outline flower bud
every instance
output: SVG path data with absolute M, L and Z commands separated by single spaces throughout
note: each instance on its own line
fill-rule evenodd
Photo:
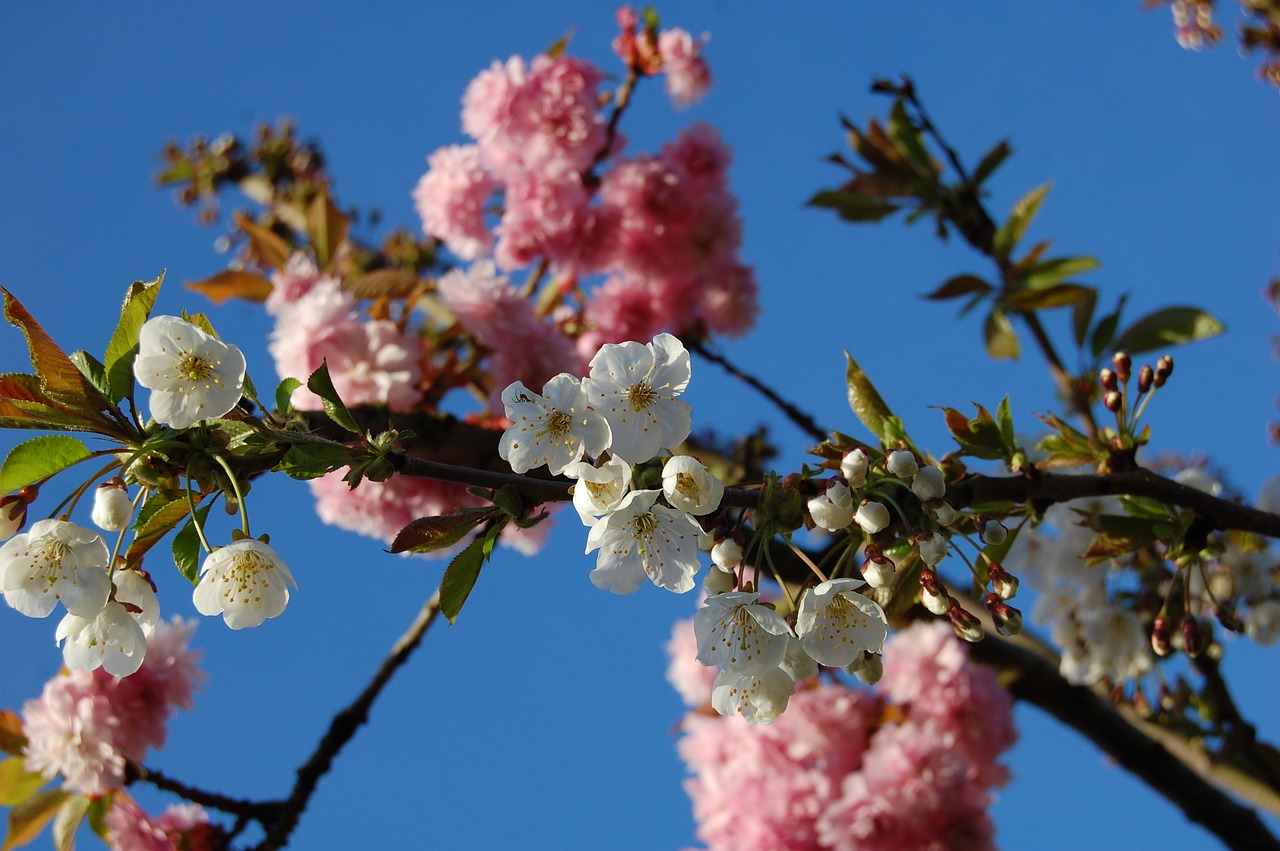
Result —
M 1019 585 L 1019 580 L 1003 568 L 1001 564 L 993 562 L 989 564 L 988 573 L 992 589 L 996 595 L 1005 600 L 1015 598 Z
M 945 479 L 941 469 L 931 466 L 926 466 L 919 469 L 911 484 L 911 490 L 922 502 L 943 497 L 946 491 Z
M 733 538 L 727 538 L 716 543 L 711 550 L 711 559 L 715 566 L 727 571 L 735 570 L 743 561 L 743 552 L 741 547 Z
M 1121 393 L 1117 391 L 1108 391 L 1103 398 L 1104 406 L 1113 413 L 1120 412 L 1123 402 L 1123 398 Z
M 1119 351 L 1113 354 L 1112 362 L 1119 380 L 1123 384 L 1129 382 L 1131 375 L 1131 368 L 1132 362 L 1131 357 L 1125 352 Z
M 1011 636 L 1019 634 L 1022 630 L 1023 622 L 1021 611 L 1008 605 L 997 595 L 989 592 L 984 598 L 984 602 L 995 624 L 997 632 L 1004 636 Z
M 970 643 L 975 643 L 982 640 L 985 635 L 985 631 L 980 621 L 973 615 L 961 607 L 954 600 L 946 613 L 957 636 Z
M 864 561 L 861 568 L 864 579 L 870 587 L 877 588 L 886 586 L 893 580 L 896 570 L 892 561 L 882 557 L 879 561 L 870 559 Z
M 861 655 L 844 668 L 845 672 L 854 676 L 863 683 L 870 686 L 878 683 L 883 674 L 883 663 L 881 654 L 864 651 Z
M 1164 615 L 1159 615 L 1154 619 L 1151 637 L 1152 650 L 1157 656 L 1164 657 L 1169 655 L 1172 649 L 1169 625 L 1167 619 Z
M 1196 619 L 1191 617 L 1186 617 L 1182 622 L 1183 650 L 1191 657 L 1199 656 L 1204 649 Z
M 947 614 L 951 604 L 949 595 L 939 582 L 936 574 L 931 569 L 925 568 L 920 571 L 921 597 L 921 602 L 928 611 L 939 616 Z
M 91 516 L 92 522 L 104 531 L 117 532 L 127 528 L 132 514 L 132 502 L 121 479 L 115 478 L 99 485 L 96 491 Z
M 909 450 L 896 450 L 888 454 L 885 465 L 889 473 L 902 479 L 908 480 L 915 476 L 918 470 L 918 465 L 914 455 Z
M 1166 355 L 1158 359 L 1155 372 L 1154 386 L 1158 388 L 1164 385 L 1164 384 L 1171 375 L 1173 370 L 1173 360 L 1170 356 Z
M 736 578 L 732 572 L 726 571 L 714 565 L 707 573 L 703 581 L 703 587 L 707 598 L 731 591 L 735 587 Z
M 890 519 L 890 514 L 886 506 L 881 503 L 864 500 L 857 509 L 854 519 L 863 530 L 870 534 L 875 534 L 888 526 Z
M 841 463 L 841 473 L 847 481 L 850 488 L 856 489 L 864 486 L 869 465 L 869 458 L 866 452 L 860 447 L 853 447 L 844 457 Z
M 922 560 L 930 566 L 934 566 L 941 562 L 946 555 L 948 547 L 948 542 L 946 538 L 934 532 L 924 532 L 916 536 L 915 541 Z
M 957 511 L 946 500 L 937 500 L 928 506 L 929 513 L 938 524 L 944 527 L 950 526 L 954 521 L 957 515 Z
M 848 486 L 834 478 L 823 493 L 810 499 L 807 504 L 810 515 L 815 525 L 828 531 L 839 531 L 849 526 L 854 517 L 853 496 Z
M 1006 541 L 1008 534 L 1008 530 L 1000 521 L 994 520 L 988 520 L 982 525 L 981 538 L 984 544 L 998 546 Z
M 23 497 L 23 492 L 29 490 L 34 492 L 36 488 L 25 488 L 18 492 L 0 498 L 0 540 L 5 540 L 11 537 L 22 529 L 25 523 L 29 501 Z
M 1149 365 L 1144 364 L 1140 369 L 1138 380 L 1138 388 L 1140 393 L 1145 393 L 1149 391 L 1153 385 L 1154 379 L 1154 372 Z
M 1115 372 L 1109 368 L 1102 368 L 1099 373 L 1099 383 L 1105 391 L 1117 391 L 1119 387 Z

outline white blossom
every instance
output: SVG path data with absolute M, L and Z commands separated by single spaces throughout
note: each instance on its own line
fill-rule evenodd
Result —
M 694 621 L 698 647 L 697 659 L 706 665 L 740 673 L 758 673 L 777 666 L 782 662 L 787 646 L 787 637 L 794 634 L 785 620 L 770 607 L 760 604 L 758 592 L 729 592 L 708 598 L 705 606 L 696 613 Z
M 885 587 L 892 581 L 896 573 L 896 567 L 893 562 L 884 556 L 880 562 L 868 560 L 862 565 L 862 574 L 868 586 L 875 588 Z
M 590 376 L 582 381 L 592 406 L 604 416 L 612 432 L 611 452 L 631 463 L 640 463 L 654 457 L 661 449 L 675 449 L 688 435 L 691 428 L 691 410 L 689 404 L 676 398 L 685 390 L 691 375 L 689 355 L 678 339 L 664 332 L 645 345 L 632 341 L 602 346 L 590 363 Z
M 869 466 L 869 455 L 860 447 L 854 447 L 843 457 L 841 465 L 841 473 L 846 480 L 850 488 L 856 489 L 864 486 Z
M 514 382 L 503 391 L 502 398 L 506 416 L 514 423 L 502 435 L 499 445 L 499 455 L 509 463 L 513 471 L 520 474 L 545 464 L 553 475 L 562 474 L 568 465 L 582 458 L 584 453 L 594 456 L 599 455 L 610 444 L 610 429 L 603 417 L 589 409 L 587 395 L 577 378 L 562 372 L 547 382 L 541 395 L 529 391 L 521 381 Z
M 887 507 L 879 502 L 863 500 L 855 512 L 854 519 L 863 530 L 870 534 L 877 533 L 888 526 L 890 519 L 890 514 Z
M 713 564 L 724 571 L 732 571 L 741 565 L 744 556 L 742 548 L 733 538 L 725 538 L 714 545 L 710 553 Z
M 712 706 L 720 714 L 726 716 L 739 715 L 750 724 L 769 725 L 784 711 L 795 688 L 794 682 L 788 674 L 776 667 L 758 673 L 746 674 L 723 670 L 717 675 L 712 691 Z
M 101 536 L 89 529 L 67 521 L 47 519 L 35 522 L 29 531 L 15 536 L 0 548 L 0 588 L 8 605 L 25 615 L 42 618 L 50 615 L 59 599 L 69 612 L 83 618 L 95 618 L 106 604 L 112 585 L 107 570 L 109 551 Z
M 266 619 L 282 614 L 290 597 L 288 587 L 296 584 L 286 564 L 268 544 L 251 538 L 245 538 L 215 550 L 205 560 L 193 598 L 197 611 L 206 616 L 222 615 L 228 627 L 235 629 L 258 626 Z
M 132 502 L 123 484 L 116 482 L 108 482 L 98 486 L 96 490 L 91 515 L 92 522 L 101 529 L 110 532 L 117 532 L 127 528 L 132 515 Z
M 927 532 L 915 539 L 922 560 L 929 566 L 935 566 L 945 558 L 948 548 L 948 540 L 943 536 L 934 532 Z
M 666 501 L 673 507 L 695 516 L 710 514 L 719 507 L 724 491 L 724 484 L 703 465 L 691 456 L 677 455 L 668 459 L 664 465 L 662 474 L 663 492 Z
M 69 669 L 89 671 L 101 667 L 114 676 L 123 677 L 133 674 L 142 664 L 146 650 L 146 636 L 140 623 L 119 602 L 111 601 L 95 617 L 87 619 L 68 613 L 58 625 L 55 636 L 56 643 L 63 644 L 63 660 Z
M 1275 643 L 1280 634 L 1280 601 L 1273 599 L 1266 599 L 1251 603 L 1245 612 L 1243 618 L 1244 631 L 1249 638 L 1258 643 L 1268 645 Z
M 849 526 L 854 518 L 854 505 L 853 494 L 847 485 L 834 479 L 822 493 L 810 499 L 806 505 L 816 526 L 832 532 L 839 531 Z
M 599 588 L 617 593 L 632 593 L 644 583 L 646 576 L 657 586 L 682 594 L 694 587 L 694 576 L 699 568 L 697 541 L 701 529 L 689 516 L 675 509 L 654 504 L 661 493 L 655 489 L 630 492 L 618 507 L 595 523 L 588 533 L 586 553 L 599 549 L 596 568 L 590 574 L 591 581 Z
M 139 384 L 151 390 L 150 408 L 153 419 L 177 429 L 187 428 L 206 418 L 223 416 L 235 407 L 242 394 L 246 364 L 244 357 L 238 348 L 214 338 L 192 323 L 174 316 L 158 316 L 149 320 L 142 326 L 139 337 L 139 352 L 134 362 L 134 373 Z
M 783 659 L 779 666 L 781 670 L 788 674 L 795 683 L 817 676 L 820 672 L 818 663 L 808 654 L 800 640 L 794 636 L 788 636 Z
M 130 614 L 140 625 L 145 635 L 150 636 L 159 618 L 159 602 L 155 590 L 149 578 L 139 570 L 118 568 L 112 575 L 112 580 L 115 587 L 114 600 L 131 607 Z
M 909 480 L 918 473 L 918 465 L 913 453 L 907 450 L 896 450 L 888 454 L 885 461 L 887 472 L 904 480 Z
M 931 466 L 927 466 L 919 469 L 911 483 L 911 490 L 922 502 L 943 497 L 946 491 L 945 479 L 941 469 Z
M 736 584 L 736 577 L 734 573 L 714 565 L 703 579 L 703 594 L 709 598 L 732 591 Z
M 575 461 L 564 468 L 563 474 L 577 480 L 573 488 L 573 505 L 584 525 L 591 526 L 601 517 L 619 506 L 629 490 L 632 478 L 631 466 L 616 456 L 611 456 L 607 462 L 596 467 L 585 461 Z
M 887 636 L 887 620 L 881 606 L 854 590 L 864 585 L 860 579 L 838 578 L 823 582 L 806 592 L 800 602 L 797 617 L 796 632 L 806 652 L 819 663 L 834 667 L 844 667 L 865 651 L 879 653 Z

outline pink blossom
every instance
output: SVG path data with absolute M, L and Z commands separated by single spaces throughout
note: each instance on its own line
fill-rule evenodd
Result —
M 711 125 L 704 122 L 698 122 L 681 131 L 675 142 L 664 144 L 660 158 L 680 170 L 697 192 L 728 192 L 727 172 L 731 157 L 730 150 L 717 130 Z
M 867 693 L 832 685 L 822 685 L 796 693 L 785 712 L 770 726 L 753 726 L 736 717 L 724 718 L 694 714 L 686 717 L 679 752 L 695 776 L 686 782 L 699 823 L 698 836 L 713 850 L 752 851 L 756 849 L 815 849 L 820 847 L 816 827 L 818 817 L 840 793 L 840 779 L 861 766 L 871 720 L 879 715 L 878 701 Z
M 999 685 L 993 671 L 969 664 L 967 647 L 957 639 L 948 623 L 935 621 L 916 625 L 893 636 L 886 645 L 884 655 L 884 673 L 879 686 L 891 700 L 902 705 L 913 722 L 929 726 L 939 740 L 952 743 L 971 763 L 974 781 L 987 786 L 1003 785 L 1010 777 L 1007 767 L 996 762 L 997 758 L 1016 741 L 1016 731 L 1012 724 L 1012 699 Z
M 24 732 L 28 738 L 25 766 L 49 778 L 61 772 L 66 788 L 81 794 L 101 795 L 122 785 L 126 760 L 141 761 L 149 747 L 160 748 L 165 741 L 167 721 L 174 706 L 190 708 L 192 691 L 203 675 L 195 666 L 199 653 L 186 647 L 195 624 L 175 619 L 172 624 L 158 623 L 148 639 L 148 649 L 141 668 L 129 677 L 117 678 L 100 669 L 90 672 L 73 670 L 50 679 L 38 699 L 27 701 L 23 708 Z
M 500 185 L 483 166 L 479 147 L 454 145 L 439 149 L 428 157 L 428 172 L 423 175 L 413 193 L 416 208 L 423 221 L 424 232 L 443 240 L 451 251 L 463 260 L 474 260 L 492 248 L 493 239 L 485 220 L 485 203 Z
M 681 109 L 701 100 L 709 90 L 712 80 L 709 68 L 701 53 L 702 46 L 707 40 L 705 36 L 696 42 L 688 32 L 682 29 L 671 29 L 659 33 L 658 48 L 666 75 L 666 89 L 674 104 Z
M 749 267 L 729 262 L 708 271 L 694 282 L 692 289 L 697 293 L 697 303 L 693 309 L 693 314 L 710 332 L 727 336 L 741 336 L 753 327 L 759 314 L 758 289 L 753 270 Z
M 517 56 L 513 56 L 504 64 L 496 60 L 470 83 L 463 97 L 462 126 L 465 132 L 482 143 L 486 143 L 502 131 L 509 119 L 510 104 L 515 91 L 525 81 L 526 69 L 523 60 Z
M 969 762 L 930 730 L 916 723 L 884 726 L 874 736 L 859 771 L 846 775 L 836 800 L 826 808 L 815 824 L 821 845 L 839 851 L 904 851 L 911 848 L 932 851 L 981 851 L 994 848 L 994 827 L 986 813 L 991 798 L 985 787 L 972 782 Z
M 320 278 L 308 293 L 279 314 L 268 348 L 281 378 L 292 377 L 304 382 L 323 363 L 327 362 L 329 373 L 339 397 L 349 405 L 386 405 L 395 410 L 410 410 L 421 400 L 418 384 L 422 376 L 419 360 L 422 346 L 417 339 L 401 332 L 394 324 L 386 320 L 360 321 L 352 299 L 334 278 Z M 303 410 L 322 409 L 320 398 L 303 386 L 294 391 L 293 404 Z
M 555 180 L 533 175 L 523 175 L 507 183 L 505 195 L 505 211 L 497 228 L 498 242 L 495 252 L 496 261 L 504 270 L 521 268 L 545 256 L 558 267 L 572 265 L 576 259 L 580 233 L 592 228 L 592 212 L 589 207 L 590 199 L 576 172 L 569 172 Z
M 266 299 L 265 306 L 269 314 L 276 316 L 309 293 L 316 284 L 323 279 L 332 283 L 337 283 L 332 277 L 322 274 L 311 259 L 305 253 L 295 252 L 290 256 L 284 268 L 275 271 L 271 276 L 272 290 Z
M 187 804 L 170 805 L 157 819 L 144 812 L 128 795 L 117 794 L 104 818 L 108 846 L 115 851 L 198 851 L 212 847 L 210 834 L 219 830 L 210 824 L 206 813 L 199 805 Z
M 655 288 L 638 278 L 615 274 L 591 293 L 585 305 L 583 319 L 587 330 L 578 338 L 578 354 L 588 363 L 603 344 L 629 341 L 647 341 L 660 332 L 680 325 L 684 317 L 671 309 L 670 303 L 661 299 Z
M 710 704 L 712 686 L 716 678 L 717 668 L 705 665 L 697 660 L 697 644 L 693 618 L 676 621 L 666 649 L 670 661 L 666 673 L 668 680 L 687 706 L 696 707 Z

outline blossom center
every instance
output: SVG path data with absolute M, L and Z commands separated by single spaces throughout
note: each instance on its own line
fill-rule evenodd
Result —
M 177 372 L 186 379 L 193 381 L 202 381 L 214 373 L 214 365 L 207 359 L 192 353 L 188 353 L 178 361 L 176 368 Z
M 544 418 L 545 427 L 537 436 L 541 437 L 548 434 L 554 437 L 560 437 L 570 433 L 572 427 L 573 419 L 571 415 L 565 412 L 557 410 L 551 410 Z
M 639 412 L 654 405 L 658 400 L 658 394 L 651 385 L 646 382 L 639 382 L 628 386 L 625 398 L 635 411 Z
M 691 498 L 696 498 L 700 491 L 700 488 L 697 481 L 693 475 L 688 473 L 681 472 L 676 475 L 675 489 L 682 494 Z

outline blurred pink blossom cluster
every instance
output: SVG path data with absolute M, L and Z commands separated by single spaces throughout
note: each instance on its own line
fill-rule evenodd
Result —
M 159 749 L 165 742 L 168 719 L 174 708 L 190 709 L 194 688 L 205 675 L 195 666 L 200 653 L 187 647 L 196 623 L 175 618 L 172 623 L 158 623 L 148 639 L 146 656 L 139 670 L 128 677 L 116 678 L 100 668 L 90 672 L 70 669 L 48 681 L 40 697 L 27 702 L 22 709 L 26 768 L 50 778 L 61 773 L 65 787 L 71 792 L 98 797 L 122 786 L 127 763 L 141 761 L 149 747 Z
M 884 674 L 875 691 L 816 680 L 798 688 L 785 713 L 765 727 L 695 709 L 685 718 L 679 752 L 694 775 L 686 783 L 699 824 L 698 836 L 711 849 L 836 849 L 840 851 L 904 851 L 911 849 L 974 851 L 994 848 L 994 826 L 987 813 L 995 789 L 1009 781 L 1008 769 L 996 761 L 1015 741 L 1010 699 L 989 670 L 970 665 L 967 650 L 946 623 L 918 624 L 895 635 L 884 648 Z M 687 702 L 701 705 L 711 698 L 707 674 L 673 660 L 693 658 L 693 633 L 687 624 L 678 626 L 669 647 L 674 664 L 668 674 Z
M 117 793 L 111 808 L 104 817 L 107 845 L 114 851 L 212 851 L 217 848 L 225 848 L 221 829 L 209 822 L 206 812 L 199 805 L 185 804 L 170 805 L 159 817 L 152 817 L 144 811 L 128 796 Z
M 519 57 L 494 63 L 471 82 L 463 98 L 462 126 L 473 142 L 441 148 L 428 158 L 429 168 L 413 193 L 426 233 L 441 239 L 458 258 L 479 263 L 468 272 L 454 272 L 441 283 L 441 299 L 492 352 L 497 387 L 519 380 L 533 386 L 568 368 L 564 361 L 575 344 L 579 370 L 604 343 L 648 339 L 665 330 L 681 335 L 742 334 L 753 325 L 758 311 L 755 275 L 738 257 L 742 234 L 736 200 L 727 188 L 728 149 L 713 128 L 694 124 L 657 155 L 622 156 L 625 140 L 613 131 L 602 110 L 601 71 L 588 62 L 565 55 L 541 55 L 527 63 Z M 619 52 L 639 77 L 664 69 L 672 96 L 680 104 L 689 104 L 703 95 L 711 79 L 697 42 L 681 29 L 636 35 L 634 14 L 625 9 L 619 16 L 632 53 Z M 559 301 L 541 302 L 535 314 L 529 295 L 497 275 L 544 263 L 555 278 Z M 598 286 L 580 291 L 581 278 L 600 275 Z M 517 298 L 528 306 L 522 316 L 513 306 Z

